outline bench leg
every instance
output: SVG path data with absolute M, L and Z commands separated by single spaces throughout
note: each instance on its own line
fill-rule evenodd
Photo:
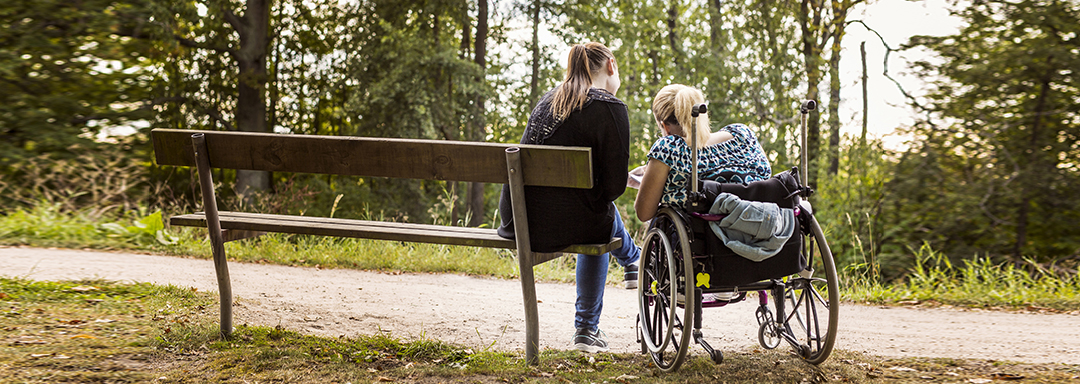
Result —
M 510 191 L 516 243 L 520 270 L 526 325 L 526 361 L 528 365 L 539 365 L 539 325 L 537 303 L 533 268 L 535 264 L 535 255 L 531 250 L 526 209 L 525 205 L 523 176 L 521 171 L 520 148 L 512 147 L 506 149 L 508 177 L 508 187 Z
M 530 365 L 537 365 L 539 362 L 538 351 L 539 353 L 539 328 L 538 311 L 534 276 L 533 269 L 533 258 L 531 253 L 526 254 L 518 253 L 521 279 L 526 326 L 526 362 Z
M 200 182 L 204 208 L 211 245 L 219 291 L 220 303 L 220 332 L 223 338 L 230 338 L 233 329 L 232 322 L 232 298 L 231 285 L 224 247 L 224 238 L 219 219 L 205 139 L 203 133 L 192 134 L 192 140 Z

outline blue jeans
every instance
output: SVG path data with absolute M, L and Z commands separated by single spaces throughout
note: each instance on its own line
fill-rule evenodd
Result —
M 588 255 L 578 254 L 576 265 L 576 283 L 577 293 L 575 321 L 575 327 L 579 329 L 586 328 L 592 331 L 597 329 L 603 305 L 603 297 L 609 263 L 609 254 L 597 255 Z M 612 237 L 617 237 L 623 240 L 621 247 L 609 253 L 615 257 L 618 264 L 624 267 L 636 263 L 640 256 L 640 250 L 634 243 L 632 237 L 625 228 L 617 208 L 612 230 Z

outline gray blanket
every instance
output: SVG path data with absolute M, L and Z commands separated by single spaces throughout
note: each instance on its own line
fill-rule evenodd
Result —
M 743 200 L 731 193 L 721 193 L 715 199 L 709 213 L 727 215 L 723 219 L 709 223 L 711 228 L 727 247 L 739 255 L 753 261 L 762 261 L 777 254 L 793 234 L 796 223 L 793 209 L 781 208 L 774 203 Z

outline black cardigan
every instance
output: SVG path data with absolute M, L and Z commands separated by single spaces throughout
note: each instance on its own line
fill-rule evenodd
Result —
M 627 106 L 621 104 L 595 100 L 582 109 L 572 112 L 552 135 L 544 141 L 544 145 L 590 147 L 592 152 L 594 187 L 590 189 L 582 189 L 528 186 L 524 189 L 530 233 L 531 248 L 535 252 L 554 252 L 574 244 L 604 243 L 610 240 L 616 211 L 612 202 L 625 192 L 629 157 L 629 127 Z M 513 216 L 508 185 L 504 186 L 500 200 L 500 210 L 501 224 L 497 231 L 503 238 L 514 238 Z

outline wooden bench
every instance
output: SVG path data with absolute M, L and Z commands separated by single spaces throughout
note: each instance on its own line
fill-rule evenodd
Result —
M 593 180 L 590 148 L 382 138 L 321 136 L 163 129 L 153 129 L 152 138 L 157 163 L 161 165 L 197 167 L 205 211 L 171 217 L 170 225 L 208 228 L 219 288 L 221 312 L 220 331 L 226 338 L 232 334 L 232 293 L 223 242 L 248 238 L 272 232 L 513 249 L 517 250 L 526 320 L 526 359 L 530 365 L 538 363 L 539 327 L 533 267 L 567 253 L 599 255 L 620 247 L 621 240 L 613 237 L 608 243 L 573 245 L 557 253 L 535 253 L 531 251 L 524 198 L 524 185 L 576 188 L 592 188 Z M 286 215 L 218 211 L 210 168 L 341 175 L 509 184 L 517 239 L 511 240 L 498 236 L 495 229 Z

